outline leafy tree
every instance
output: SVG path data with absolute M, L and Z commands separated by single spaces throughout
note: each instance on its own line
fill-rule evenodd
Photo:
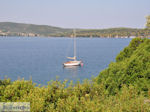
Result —
M 150 29 L 150 15 L 146 17 L 147 21 L 146 24 L 146 28 Z

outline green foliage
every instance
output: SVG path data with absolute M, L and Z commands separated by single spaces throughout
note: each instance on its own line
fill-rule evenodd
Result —
M 70 84 L 70 85 L 66 87 L 66 82 L 54 81 L 50 82 L 47 86 L 43 87 L 37 86 L 30 81 L 18 80 L 9 84 L 4 88 L 3 89 L 4 93 L 0 95 L 1 99 L 0 101 L 6 102 L 10 101 L 17 102 L 30 102 L 31 104 L 31 112 L 106 112 L 118 112 L 118 110 L 121 112 L 127 111 L 129 112 L 146 111 L 150 110 L 150 108 L 149 103 L 144 103 L 145 99 L 149 101 L 150 94 L 147 94 L 148 97 L 144 97 L 143 93 L 139 94 L 137 90 L 138 90 L 137 87 L 131 85 L 129 86 L 123 85 L 123 86 L 120 91 L 117 92 L 116 95 L 110 96 L 105 89 L 105 87 L 102 83 L 98 85 L 95 81 L 91 81 L 85 80 L 83 84 L 77 83 L 74 85 Z M 2 86 L 1 84 L 0 87 Z
M 130 57 L 133 53 L 144 40 L 139 38 L 135 38 L 135 39 L 131 41 L 128 47 L 124 48 L 124 50 L 120 52 L 120 53 L 116 58 L 117 63 L 118 62 L 123 60 L 127 58 L 131 58 Z
M 6 79 L 2 81 L 1 79 L 0 90 L 1 95 L 0 98 L 1 101 L 16 101 L 22 97 L 26 94 L 28 94 L 30 90 L 34 88 L 34 84 L 33 86 L 32 81 L 17 80 L 17 81 L 11 83 L 9 79 Z
M 146 17 L 147 21 L 146 24 L 146 28 L 150 29 L 150 15 Z
M 150 87 L 150 48 L 150 41 L 149 39 L 145 39 L 135 38 L 137 39 L 133 39 L 128 47 L 127 47 L 122 51 L 120 53 L 116 58 L 116 62 L 111 63 L 108 68 L 102 71 L 97 78 L 97 82 L 99 83 L 103 82 L 106 88 L 110 94 L 116 94 L 117 90 L 119 90 L 122 86 L 122 84 L 126 84 L 128 85 L 130 84 L 137 85 L 139 91 L 143 91 L 147 92 Z

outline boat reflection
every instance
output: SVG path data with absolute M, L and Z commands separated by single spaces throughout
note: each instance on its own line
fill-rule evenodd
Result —
M 67 70 L 68 75 L 70 75 L 70 76 L 75 78 L 76 77 L 77 77 L 79 71 L 81 67 L 82 66 L 64 66 L 63 68 L 66 72 Z

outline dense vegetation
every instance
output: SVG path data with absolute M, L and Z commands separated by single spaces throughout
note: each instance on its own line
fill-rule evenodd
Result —
M 100 73 L 99 76 L 91 80 L 85 80 L 81 85 L 78 81 L 75 85 L 70 82 L 70 84 L 66 86 L 67 81 L 62 82 L 57 80 L 49 82 L 48 85 L 43 87 L 33 84 L 31 80 L 27 81 L 23 80 L 19 80 L 12 82 L 8 79 L 0 80 L 0 102 L 17 102 L 31 102 L 31 111 L 34 112 L 46 112 L 44 111 L 51 112 L 119 112 L 145 112 L 150 111 L 150 70 L 150 39 L 144 39 L 136 38 L 131 41 L 130 45 L 123 50 L 116 58 L 116 62 L 112 62 L 109 67 Z
M 1 81 L 0 92 L 0 101 L 3 102 L 30 102 L 31 104 L 31 111 L 34 112 L 46 112 L 44 111 L 51 112 L 119 112 L 117 111 L 124 112 L 142 112 L 150 110 L 150 105 L 147 100 L 150 95 L 146 97 L 141 93 L 139 94 L 136 87 L 123 85 L 123 86 L 120 91 L 119 91 L 114 95 L 110 95 L 107 93 L 103 84 L 98 84 L 93 82 L 87 81 L 86 80 L 83 84 L 77 83 L 77 84 L 73 86 L 71 85 L 67 87 L 65 87 L 65 83 L 61 83 L 58 81 L 54 81 L 52 82 L 48 85 L 44 87 L 38 87 L 33 84 L 32 85 L 32 81 L 17 80 L 17 81 L 12 82 L 8 79 Z
M 147 92 L 150 87 L 150 39 L 143 39 L 137 38 L 133 40 L 132 40 L 129 46 L 124 49 L 116 58 L 116 62 L 112 62 L 107 69 L 103 70 L 98 77 L 98 83 L 99 83 L 103 82 L 105 86 L 109 93 L 114 94 L 121 88 L 123 84 L 129 85 L 131 84 L 135 86 L 137 86 L 138 91 L 142 91 Z
M 26 24 L 18 23 L 4 22 L 0 22 L 0 35 L 3 36 L 44 36 L 49 37 L 47 36 L 60 37 L 71 37 L 73 33 L 72 32 L 73 29 L 67 29 L 56 27 L 49 26 L 45 25 L 40 25 Z M 150 36 L 150 29 L 142 29 L 124 28 L 110 28 L 108 29 L 76 29 L 76 30 L 77 37 L 128 37 L 135 36 L 146 37 Z

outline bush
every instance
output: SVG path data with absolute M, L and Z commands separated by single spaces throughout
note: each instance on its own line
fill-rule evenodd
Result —
M 104 83 L 105 87 L 111 95 L 112 94 L 116 94 L 116 91 L 120 89 L 121 88 L 123 84 L 130 85 L 130 84 L 139 86 L 138 87 L 138 90 L 141 91 L 147 92 L 150 87 L 150 48 L 150 41 L 149 39 L 145 39 L 135 38 L 137 39 L 133 39 L 128 47 L 127 47 L 117 56 L 116 61 L 116 62 L 111 63 L 108 68 L 102 71 L 97 78 L 97 82 L 100 83 Z

